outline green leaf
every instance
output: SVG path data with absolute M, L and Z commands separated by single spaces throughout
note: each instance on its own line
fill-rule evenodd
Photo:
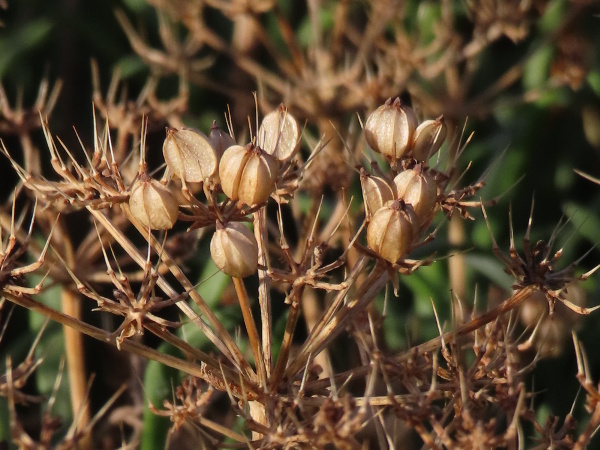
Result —
M 563 212 L 569 219 L 577 230 L 578 234 L 584 237 L 594 245 L 600 242 L 600 219 L 597 214 L 586 206 L 572 202 L 568 202 L 563 205 Z
M 491 256 L 484 255 L 480 254 L 470 253 L 466 255 L 466 262 L 473 270 L 482 274 L 488 278 L 491 281 L 503 288 L 510 291 L 514 282 L 514 279 L 504 272 L 504 265 L 497 259 Z
M 26 24 L 13 34 L 0 40 L 0 78 L 3 78 L 16 60 L 22 58 L 24 54 L 36 47 L 47 40 L 54 26 L 53 22 L 47 18 L 32 21 Z

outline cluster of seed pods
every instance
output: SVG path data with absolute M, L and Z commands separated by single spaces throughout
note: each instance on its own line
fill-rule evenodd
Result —
M 364 131 L 367 142 L 372 149 L 385 156 L 394 167 L 402 168 L 391 181 L 385 174 L 373 175 L 361 169 L 361 183 L 367 219 L 367 244 L 376 254 L 388 262 L 397 263 L 402 260 L 420 238 L 423 231 L 431 221 L 438 208 L 439 187 L 433 174 L 427 164 L 430 158 L 439 151 L 446 137 L 447 131 L 443 117 L 433 120 L 425 120 L 419 124 L 415 113 L 411 108 L 401 103 L 400 99 L 389 100 L 368 117 Z
M 208 136 L 198 131 L 187 129 L 168 129 L 163 148 L 163 154 L 168 170 L 168 176 L 180 181 L 183 191 L 189 192 L 188 186 L 202 183 L 210 191 L 225 194 L 230 201 L 236 202 L 240 209 L 246 207 L 253 208 L 265 203 L 276 189 L 280 168 L 294 156 L 299 143 L 299 128 L 297 122 L 283 105 L 264 117 L 255 141 L 244 146 L 237 144 L 231 136 L 214 125 Z M 258 246 L 252 231 L 240 221 L 218 221 L 210 245 L 211 256 L 219 269 L 233 277 L 242 278 L 257 272 Z M 180 206 L 175 195 L 162 183 L 149 177 L 142 172 L 132 187 L 129 204 L 132 215 L 144 226 L 157 230 L 172 229 L 178 218 Z

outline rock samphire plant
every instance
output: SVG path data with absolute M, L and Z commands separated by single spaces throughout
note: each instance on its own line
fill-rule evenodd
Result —
M 0 396 L 6 398 L 7 441 L 21 448 L 341 448 L 451 448 L 586 448 L 600 424 L 600 394 L 583 347 L 575 333 L 579 321 L 598 307 L 586 305 L 581 284 L 597 269 L 579 270 L 583 257 L 562 264 L 561 224 L 536 243 L 533 204 L 523 239 L 515 239 L 511 215 L 507 250 L 501 249 L 494 236 L 496 199 L 484 190 L 488 177 L 497 177 L 501 161 L 475 181 L 464 157 L 475 137 L 466 133 L 465 117 L 489 114 L 498 95 L 522 74 L 522 61 L 472 99 L 467 89 L 480 55 L 496 42 L 525 40 L 544 7 L 521 4 L 506 15 L 500 1 L 467 2 L 472 38 L 462 41 L 451 2 L 419 7 L 432 18 L 428 41 L 404 24 L 411 8 L 382 0 L 366 5 L 306 3 L 312 37 L 307 45 L 283 6 L 269 0 L 249 2 L 150 1 L 158 15 L 161 50 L 149 47 L 122 10 L 115 14 L 136 53 L 153 71 L 136 102 L 118 95 L 120 80 L 115 74 L 106 95 L 101 93 L 99 64 L 93 62 L 93 136 L 77 138 L 81 148 L 75 149 L 52 131 L 49 118 L 59 93 L 43 83 L 32 111 L 11 107 L 3 88 L 0 93 L 3 160 L 19 178 L 1 212 L 0 282 L 3 313 L 13 304 L 49 319 L 36 334 L 25 357 L 16 361 L 9 354 L 0 378 Z M 577 370 L 571 377 L 583 393 L 563 420 L 539 414 L 531 374 L 542 361 L 564 353 L 572 340 Z M 64 325 L 66 374 L 72 415 L 64 428 L 51 408 L 61 398 L 62 364 L 48 399 L 27 387 L 42 365 L 44 338 L 54 324 Z M 491 282 L 485 297 L 443 272 L 463 270 L 471 242 L 464 234 L 466 223 L 481 223 L 498 262 L 491 266 L 494 282 L 510 275 L 510 289 Z M 219 115 L 198 121 L 190 111 L 191 87 L 199 87 L 232 97 L 223 124 Z M 109 379 L 99 402 L 94 396 L 99 383 L 85 367 L 94 351 L 109 363 Z M 229 79 L 210 82 L 211 51 L 231 60 Z M 163 77 L 174 77 L 179 90 L 175 99 L 163 100 L 157 93 Z M 444 298 L 423 298 L 415 281 L 443 284 Z M 233 27 L 229 42 L 210 25 L 217 13 Z M 26 422 L 25 404 L 46 405 L 36 426 Z M 577 72 L 558 73 L 554 79 L 577 89 Z M 258 81 L 252 102 L 245 82 Z M 35 140 L 40 127 L 47 151 Z M 84 335 L 102 343 L 95 351 Z M 535 91 L 513 101 L 530 102 Z M 584 397 L 587 414 L 576 413 Z M 588 10 L 577 5 L 574 15 Z M 475 246 L 483 239 L 470 235 Z

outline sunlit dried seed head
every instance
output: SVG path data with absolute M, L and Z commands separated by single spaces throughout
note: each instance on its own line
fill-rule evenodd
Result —
M 258 260 L 258 245 L 253 233 L 243 223 L 237 222 L 233 222 L 223 225 L 217 221 L 217 228 L 211 240 L 210 249 L 213 260 L 218 268 L 225 273 L 233 277 L 242 278 L 249 276 L 256 272 Z
M 435 179 L 428 172 L 422 171 L 422 165 L 418 164 L 413 168 L 400 172 L 394 179 L 398 198 L 404 200 L 405 203 L 411 204 L 418 219 L 420 224 L 427 222 L 432 216 L 435 211 L 438 189 Z
M 447 128 L 443 116 L 441 116 L 434 120 L 427 120 L 421 123 L 416 129 L 413 138 L 411 154 L 415 159 L 424 162 L 428 161 L 441 147 L 447 135 Z
M 374 214 L 367 228 L 367 242 L 370 248 L 382 258 L 390 262 L 395 263 L 402 259 L 410 250 L 414 240 L 418 234 L 418 220 L 413 211 L 412 206 L 408 205 L 402 200 L 397 200 L 388 203 Z
M 223 155 L 219 164 L 219 175 L 223 192 L 232 200 L 237 200 L 244 204 L 252 206 L 266 202 L 275 188 L 278 174 L 278 161 L 272 156 L 251 144 L 245 146 L 235 145 L 228 148 Z
M 217 157 L 219 160 L 227 148 L 236 144 L 233 138 L 226 132 L 220 129 L 217 124 L 214 120 L 209 134 L 208 139 L 212 147 L 217 154 Z
M 289 112 L 286 107 L 282 104 L 276 110 L 269 113 L 265 116 L 260 126 L 258 133 L 258 145 L 267 153 L 274 156 L 280 161 L 284 161 L 294 154 L 299 142 L 299 129 L 297 121 Z
M 157 230 L 169 229 L 173 227 L 178 217 L 178 204 L 175 198 L 168 189 L 159 182 L 142 174 L 132 187 L 129 201 L 129 205 L 132 215 L 146 227 Z
M 199 132 L 187 129 L 178 130 L 168 129 L 166 138 L 163 145 L 163 153 L 165 161 L 170 171 L 185 182 L 203 182 L 212 177 L 216 174 L 218 165 L 218 157 L 217 153 L 205 135 Z
M 418 123 L 417 118 L 413 110 L 401 102 L 398 97 L 392 103 L 391 99 L 371 113 L 367 120 L 365 127 L 365 138 L 372 149 L 394 160 L 401 159 L 410 149 L 414 133 Z
M 382 207 L 388 202 L 394 200 L 395 196 L 392 186 L 384 179 L 367 173 L 364 169 L 361 169 L 360 177 L 366 216 L 369 219 Z

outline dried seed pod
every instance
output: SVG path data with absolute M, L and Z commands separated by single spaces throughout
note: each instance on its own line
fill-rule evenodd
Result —
M 226 132 L 220 129 L 217 124 L 214 120 L 208 138 L 210 144 L 215 151 L 217 155 L 217 159 L 220 159 L 223 154 L 227 148 L 236 144 L 233 138 Z
M 424 172 L 421 165 L 417 164 L 414 168 L 401 172 L 394 178 L 394 182 L 398 198 L 404 200 L 405 203 L 411 204 L 418 219 L 420 224 L 422 224 L 429 220 L 435 211 L 437 196 L 437 184 L 434 178 L 428 172 Z
M 237 222 L 233 222 L 223 225 L 217 221 L 217 228 L 211 240 L 210 246 L 210 250 L 212 258 L 218 268 L 225 273 L 233 277 L 242 278 L 249 276 L 256 272 L 258 260 L 258 246 L 254 235 L 243 223 Z
M 175 198 L 168 189 L 156 180 L 150 178 L 143 173 L 138 180 L 133 184 L 129 201 L 129 205 L 132 215 L 146 227 L 157 230 L 171 229 L 176 222 L 178 215 L 178 204 Z
M 390 262 L 395 263 L 402 259 L 409 251 L 413 242 L 418 235 L 418 220 L 413 211 L 411 206 L 405 204 L 403 200 L 391 201 L 386 205 L 378 210 L 373 216 L 367 228 L 367 242 L 370 248 L 382 258 Z
M 223 155 L 219 164 L 219 174 L 223 192 L 232 200 L 238 200 L 242 203 L 252 206 L 266 202 L 275 188 L 278 172 L 278 161 L 272 156 L 249 143 L 246 147 L 235 145 L 228 148 Z
M 545 357 L 558 357 L 563 351 L 566 345 L 571 339 L 571 332 L 576 326 L 580 316 L 560 302 L 556 302 L 553 314 L 549 316 L 549 304 L 545 292 L 536 289 L 523 303 L 519 311 L 519 316 L 521 323 L 534 333 L 532 337 L 532 344 L 538 354 Z M 578 284 L 569 287 L 565 299 L 577 306 L 585 306 L 585 293 Z
M 258 145 L 267 153 L 277 158 L 278 160 L 283 161 L 293 155 L 299 141 L 299 128 L 296 120 L 289 112 L 286 107 L 282 104 L 276 110 L 269 113 L 265 116 L 260 126 L 258 134 Z
M 366 215 L 369 220 L 384 204 L 395 199 L 395 195 L 392 188 L 385 179 L 369 174 L 361 167 L 360 178 Z
M 421 123 L 416 129 L 414 134 L 411 153 L 414 158 L 420 161 L 425 162 L 429 160 L 441 147 L 447 135 L 447 128 L 443 116 L 441 116 L 434 120 L 427 120 Z
M 401 103 L 400 99 L 396 98 L 393 103 L 389 98 L 385 104 L 381 106 L 371 113 L 367 120 L 364 131 L 367 142 L 372 149 L 384 155 L 393 160 L 401 159 L 410 149 L 414 132 L 418 124 L 417 118 L 413 110 L 409 107 Z
M 165 161 L 171 172 L 181 179 L 185 182 L 203 182 L 216 174 L 218 165 L 218 159 L 217 152 L 214 150 L 206 136 L 199 132 L 187 129 L 178 130 L 168 129 L 166 138 L 163 145 L 163 153 Z

